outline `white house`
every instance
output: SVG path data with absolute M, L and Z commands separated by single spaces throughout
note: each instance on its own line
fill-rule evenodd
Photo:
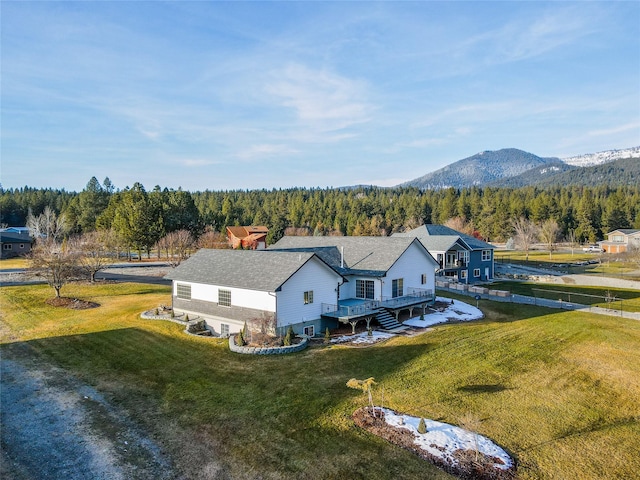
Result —
M 376 321 L 384 328 L 393 331 L 404 328 L 397 322 L 401 311 L 420 312 L 435 300 L 435 271 L 438 264 L 417 238 L 365 237 L 285 237 L 266 250 L 200 250 L 165 277 L 173 281 L 173 311 L 201 317 L 215 334 L 226 335 L 239 331 L 246 322 L 267 316 L 274 319 L 277 332 L 281 334 L 291 325 L 297 334 L 320 335 L 326 327 L 335 328 L 340 322 L 354 325 L 360 321 Z
M 318 333 L 322 304 L 337 302 L 338 284 L 344 281 L 343 277 L 316 255 L 312 253 L 284 252 L 271 252 L 255 250 L 216 250 L 202 249 L 182 263 L 165 277 L 174 281 L 172 299 L 174 312 L 187 314 L 192 318 L 203 318 L 209 330 L 218 335 L 225 336 L 240 331 L 246 323 L 267 317 L 275 320 L 275 330 L 282 334 L 292 324 L 296 332 L 311 335 Z
M 406 310 L 411 315 L 416 308 L 423 309 L 435 300 L 435 272 L 438 264 L 418 239 L 409 237 L 346 237 L 286 236 L 268 248 L 271 250 L 305 252 L 313 252 L 342 275 L 346 280 L 339 288 L 339 302 L 325 305 L 323 309 L 323 318 L 352 323 L 360 319 L 369 322 L 374 319 L 385 329 L 394 330 L 402 327 L 398 322 L 399 314 Z

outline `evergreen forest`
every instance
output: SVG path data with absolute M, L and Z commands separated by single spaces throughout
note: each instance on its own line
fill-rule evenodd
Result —
M 562 237 L 574 239 L 579 242 L 593 242 L 602 238 L 607 232 L 621 228 L 640 228 L 640 189 L 638 185 L 616 186 L 571 186 L 503 188 L 496 187 L 426 190 L 411 187 L 397 188 L 364 187 L 337 189 L 305 188 L 192 192 L 156 187 L 148 191 L 139 183 L 121 190 L 114 187 L 107 177 L 101 184 L 94 176 L 80 193 L 57 189 L 19 188 L 0 189 L 0 223 L 4 226 L 24 226 L 29 213 L 37 217 L 47 206 L 58 215 L 64 215 L 70 234 L 81 234 L 99 230 L 110 230 L 126 239 L 131 246 L 148 251 L 163 235 L 180 230 L 187 230 L 196 238 L 206 231 L 223 233 L 228 225 L 264 225 L 270 229 L 268 242 L 273 243 L 286 233 L 317 235 L 388 235 L 427 223 L 443 223 L 456 217 L 472 227 L 475 235 L 488 241 L 503 242 L 513 236 L 514 221 L 523 218 L 539 225 L 550 219 L 557 222 Z

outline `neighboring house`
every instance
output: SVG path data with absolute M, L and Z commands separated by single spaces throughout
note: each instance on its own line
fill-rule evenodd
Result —
M 619 229 L 608 233 L 607 235 L 607 239 L 598 243 L 606 253 L 621 253 L 626 251 L 633 246 L 637 246 L 640 247 L 640 229 Z
M 490 244 L 471 236 L 442 225 L 427 224 L 407 232 L 393 234 L 391 238 L 400 237 L 414 237 L 419 239 L 425 247 L 438 262 L 438 275 L 443 276 L 462 283 L 471 283 L 492 281 L 494 277 L 494 247 Z
M 191 319 L 198 317 L 204 319 L 208 328 L 216 335 L 227 336 L 241 330 L 246 322 L 251 325 L 255 320 L 273 319 L 276 333 L 283 335 L 291 324 L 295 332 L 312 336 L 320 332 L 321 305 L 328 303 L 336 303 L 338 286 L 345 279 L 315 253 L 257 251 L 249 250 L 217 250 L 201 249 L 164 277 L 173 280 L 172 306 L 174 312 L 188 314 Z
M 241 248 L 244 249 L 261 250 L 266 248 L 266 237 L 268 233 L 268 229 L 263 226 L 235 226 L 226 228 L 228 241 L 230 246 L 235 249 Z
M 28 234 L 12 233 L 13 232 L 2 231 L 0 234 L 0 254 L 2 259 L 10 258 L 28 254 L 31 250 L 32 240 Z
M 323 317 L 327 322 L 331 319 L 345 323 L 351 323 L 353 327 L 358 320 L 365 320 L 368 324 L 375 318 L 384 329 L 393 330 L 405 328 L 398 323 L 399 314 L 404 310 L 413 316 L 415 310 L 423 313 L 426 306 L 433 303 L 435 299 L 435 271 L 437 267 L 436 261 L 416 238 L 368 237 L 350 237 L 286 236 L 270 247 L 268 251 L 291 251 L 316 254 L 344 277 L 346 281 L 339 286 L 339 302 L 323 306 Z

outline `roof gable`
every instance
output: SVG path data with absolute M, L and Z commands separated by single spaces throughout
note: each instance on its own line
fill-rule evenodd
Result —
M 268 232 L 268 228 L 264 226 L 230 226 L 226 227 L 227 231 L 237 238 L 242 239 L 251 235 L 259 235 L 261 234 L 266 235 Z
M 493 245 L 476 238 L 470 235 L 464 234 L 444 225 L 426 224 L 399 235 L 419 237 L 421 240 L 425 238 L 457 236 L 462 239 L 469 248 L 473 250 L 490 249 L 494 249 Z
M 285 236 L 275 244 L 269 247 L 269 250 L 283 251 L 312 252 L 316 254 L 341 274 L 359 274 L 373 276 L 382 276 L 389 270 L 416 239 L 411 237 L 323 237 Z M 435 261 L 423 245 L 418 242 L 426 257 L 435 264 Z
M 627 236 L 634 236 L 638 234 L 640 234 L 640 230 L 638 229 L 618 229 L 611 232 L 607 233 L 607 235 L 611 235 L 616 233 L 620 233 Z

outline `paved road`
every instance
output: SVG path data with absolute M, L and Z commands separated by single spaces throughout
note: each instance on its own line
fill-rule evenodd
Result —
M 130 263 L 124 263 L 111 265 L 107 268 L 99 272 L 95 277 L 99 280 L 107 280 L 121 282 L 128 282 L 143 283 L 163 285 L 170 285 L 172 281 L 162 278 L 172 269 L 169 265 L 163 262 L 145 262 L 140 264 Z M 25 269 L 2 269 L 0 272 L 0 286 L 11 286 L 31 284 L 39 284 L 46 283 L 40 279 L 29 278 Z

